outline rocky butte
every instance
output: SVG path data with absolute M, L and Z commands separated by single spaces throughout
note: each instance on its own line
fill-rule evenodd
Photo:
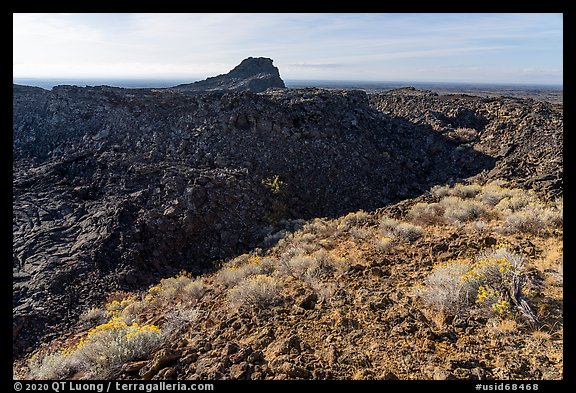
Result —
M 176 86 L 172 89 L 183 93 L 190 94 L 209 91 L 241 91 L 262 92 L 270 88 L 285 88 L 285 85 L 280 76 L 278 68 L 273 65 L 272 59 L 261 57 L 256 58 L 250 57 L 245 59 L 236 67 L 226 74 L 208 78 L 204 81 L 200 81 L 190 84 L 184 84 Z
M 531 100 L 445 95 L 408 88 L 370 95 L 358 90 L 287 89 L 270 58 L 247 58 L 227 74 L 167 89 L 127 89 L 104 86 L 95 87 L 57 86 L 50 91 L 27 86 L 13 85 L 13 341 L 15 358 L 70 330 L 88 308 L 101 305 L 110 292 L 140 290 L 184 269 L 198 276 L 214 270 L 221 262 L 251 250 L 270 247 L 279 239 L 278 234 L 293 231 L 314 217 L 338 217 L 361 209 L 371 211 L 424 194 L 433 186 L 466 180 L 483 182 L 500 179 L 554 198 L 562 195 L 562 106 Z

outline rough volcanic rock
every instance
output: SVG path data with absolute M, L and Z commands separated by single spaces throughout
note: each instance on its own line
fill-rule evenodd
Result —
M 212 268 L 213 263 L 261 245 L 266 236 L 289 219 L 336 216 L 360 209 L 370 210 L 423 193 L 432 186 L 477 175 L 519 177 L 537 174 L 553 189 L 561 187 L 561 111 L 545 104 L 518 100 L 452 98 L 448 100 L 421 92 L 369 96 L 361 91 L 330 91 L 317 89 L 223 92 L 189 95 L 173 89 L 122 89 L 118 88 L 57 86 L 52 91 L 13 85 L 13 273 L 14 342 L 16 355 L 73 324 L 82 310 L 101 301 L 108 291 L 140 288 L 183 269 L 199 274 Z M 243 76 L 246 66 L 230 72 Z M 502 151 L 503 140 L 515 147 Z
M 435 131 L 459 141 L 461 146 L 474 149 L 495 158 L 496 162 L 494 167 L 479 174 L 475 180 L 480 181 L 499 179 L 509 180 L 519 186 L 532 189 L 547 197 L 561 196 L 563 192 L 563 105 L 544 102 L 531 99 L 520 99 L 507 97 L 487 98 L 458 94 L 440 95 L 427 91 L 422 91 L 411 88 L 403 88 L 384 93 L 369 95 L 372 105 L 388 115 L 401 117 L 417 124 L 430 125 Z
M 273 66 L 273 60 L 268 58 L 260 57 L 256 58 L 250 57 L 245 59 L 237 66 L 228 73 L 208 78 L 204 81 L 200 81 L 189 84 L 179 85 L 171 89 L 186 93 L 190 93 L 210 91 L 246 91 L 261 92 L 271 88 L 284 88 L 285 84 L 281 78 L 277 67 Z

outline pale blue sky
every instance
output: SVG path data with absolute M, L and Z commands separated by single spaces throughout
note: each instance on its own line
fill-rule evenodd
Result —
M 271 57 L 284 79 L 449 82 L 562 84 L 563 75 L 563 15 L 530 13 L 520 14 L 377 14 L 327 13 L 305 14 L 274 13 L 242 14 L 13 14 L 13 77 L 85 78 L 188 78 L 195 80 L 227 72 L 246 57 Z

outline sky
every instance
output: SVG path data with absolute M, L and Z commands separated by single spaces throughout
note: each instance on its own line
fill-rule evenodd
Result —
M 533 84 L 563 84 L 563 14 L 545 13 L 462 14 L 450 13 L 403 14 L 361 13 L 253 13 L 130 14 L 100 13 L 14 13 L 13 18 L 13 78 L 142 78 L 199 80 L 227 72 L 248 57 L 271 57 L 285 80 L 395 81 Z

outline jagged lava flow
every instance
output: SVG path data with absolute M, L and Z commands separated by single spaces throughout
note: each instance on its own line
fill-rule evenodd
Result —
M 95 87 L 55 86 L 51 91 L 27 86 L 13 85 L 13 340 L 15 357 L 20 357 L 72 328 L 82 311 L 101 303 L 111 291 L 141 289 L 183 269 L 198 275 L 214 270 L 215 263 L 267 245 L 266 237 L 298 219 L 339 216 L 361 209 L 371 211 L 424 193 L 433 186 L 467 179 L 484 182 L 499 178 L 549 197 L 562 196 L 562 106 L 531 100 L 438 94 L 409 88 L 369 95 L 359 90 L 287 89 L 271 59 L 249 57 L 228 73 L 199 82 L 162 89 L 128 89 L 103 86 Z M 269 186 L 282 184 L 281 193 Z

